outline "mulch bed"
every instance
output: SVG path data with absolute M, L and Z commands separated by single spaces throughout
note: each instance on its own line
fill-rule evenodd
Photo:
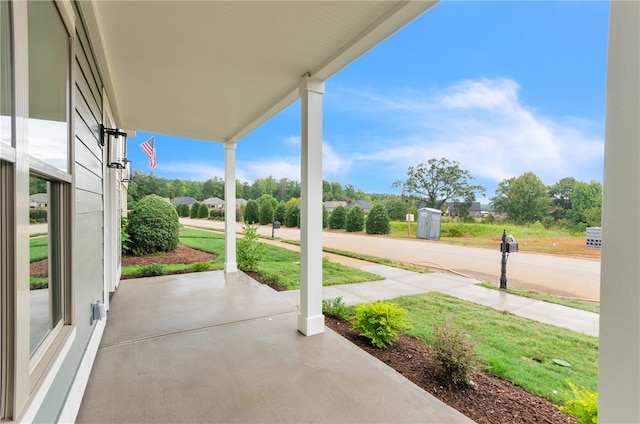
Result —
M 393 345 L 385 350 L 373 347 L 367 339 L 350 330 L 352 324 L 330 317 L 324 317 L 327 326 L 397 371 L 415 384 L 442 401 L 480 424 L 517 423 L 578 423 L 574 417 L 559 410 L 552 402 L 527 392 L 515 384 L 481 371 L 474 374 L 472 380 L 475 386 L 464 388 L 447 387 L 440 378 L 439 366 L 431 354 L 427 345 L 413 337 L 403 336 Z

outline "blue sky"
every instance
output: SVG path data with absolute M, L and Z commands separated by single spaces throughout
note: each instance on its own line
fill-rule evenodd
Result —
M 405 180 L 408 167 L 435 157 L 456 160 L 485 188 L 489 199 L 500 181 L 532 170 L 549 186 L 567 175 L 582 181 L 602 180 L 604 143 L 605 86 L 609 2 L 470 2 L 444 1 L 326 82 L 324 101 L 323 179 L 352 185 L 367 192 L 400 193 L 390 185 L 397 180 Z M 237 179 L 248 182 L 268 176 L 300 180 L 299 102 L 297 102 L 239 142 L 237 152 Z M 168 178 L 203 181 L 215 177 L 224 178 L 224 152 L 221 144 L 190 140 L 189 150 L 172 137 L 155 134 L 158 167 L 153 171 L 138 145 L 152 134 L 138 132 L 137 137 L 129 139 L 128 150 L 135 170 Z

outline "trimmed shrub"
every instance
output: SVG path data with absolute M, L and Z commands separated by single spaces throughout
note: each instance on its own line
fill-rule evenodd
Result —
M 568 382 L 569 385 L 573 393 L 574 397 L 568 401 L 562 406 L 559 409 L 572 415 L 577 419 L 580 424 L 596 424 L 598 421 L 598 393 L 591 392 L 583 387 L 579 389 L 574 383 Z
M 322 228 L 328 228 L 329 222 L 329 215 L 328 211 L 324 205 L 322 207 Z
M 274 219 L 275 221 L 279 221 L 280 223 L 284 223 L 286 211 L 286 207 L 284 202 L 280 202 L 275 210 L 274 215 Z
M 190 210 L 188 205 L 186 204 L 181 204 L 177 205 L 177 212 L 180 218 L 181 217 L 189 217 L 190 215 Z
M 297 204 L 293 203 L 286 208 L 284 223 L 285 227 L 298 227 L 300 219 L 300 210 Z
M 259 216 L 259 221 L 261 225 L 270 224 L 273 220 L 274 214 L 274 210 L 270 201 L 265 201 L 260 205 Z
M 249 200 L 245 206 L 244 215 L 244 220 L 247 224 L 251 225 L 259 222 L 260 214 L 259 207 L 258 203 L 254 200 Z
M 342 206 L 337 206 L 330 215 L 329 220 L 329 229 L 345 229 L 346 220 L 347 212 L 346 208 Z
M 30 208 L 29 213 L 31 221 L 32 220 L 34 220 L 34 222 L 38 222 L 42 223 L 47 222 L 48 210 L 46 207 L 40 207 L 36 208 Z
M 178 216 L 173 206 L 157 195 L 148 195 L 139 201 L 136 207 L 132 212 L 128 225 L 128 233 L 131 239 L 131 249 L 134 254 L 139 255 L 173 251 L 177 248 L 179 228 Z
M 433 326 L 431 349 L 437 361 L 440 365 L 442 369 L 442 377 L 445 383 L 455 386 L 464 386 L 471 384 L 471 377 L 473 373 L 478 367 L 479 361 L 474 351 L 475 343 L 463 331 L 449 323 L 449 321 L 445 319 L 441 324 L 437 323 Z
M 211 265 L 207 262 L 196 262 L 198 263 L 194 263 L 189 266 L 189 270 L 192 272 L 204 272 L 209 270 Z
M 199 208 L 198 209 L 198 213 L 197 217 L 200 218 L 208 218 L 209 214 L 209 210 L 208 206 L 204 204 L 200 204 Z
M 213 208 L 209 210 L 209 217 L 212 218 L 224 218 L 224 210 L 220 208 Z
M 196 202 L 192 204 L 190 210 L 190 218 L 192 218 L 194 219 L 198 217 L 198 215 L 200 207 L 200 203 Z
M 258 242 L 257 227 L 250 225 L 245 225 L 243 228 L 243 238 L 237 241 L 236 248 L 237 252 L 237 264 L 239 269 L 243 271 L 250 271 L 257 272 L 258 268 L 259 262 L 263 260 L 266 253 L 266 246 L 262 243 Z
M 390 223 L 385 207 L 381 204 L 378 203 L 373 206 L 368 215 L 366 219 L 366 230 L 367 234 L 390 234 Z
M 396 341 L 401 331 L 409 328 L 409 323 L 404 317 L 408 311 L 393 304 L 380 301 L 366 304 L 359 304 L 355 306 L 355 316 L 351 319 L 352 325 L 352 330 L 358 331 L 362 335 L 370 340 L 373 346 L 380 348 L 388 347 Z
M 365 219 L 363 209 L 358 205 L 354 205 L 356 206 L 351 207 L 346 217 L 345 230 L 348 232 L 358 232 L 363 231 L 364 227 L 364 223 Z

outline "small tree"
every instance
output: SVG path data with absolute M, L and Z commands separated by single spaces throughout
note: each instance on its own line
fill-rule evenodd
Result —
M 258 203 L 254 200 L 249 200 L 245 206 L 244 215 L 244 219 L 247 224 L 253 224 L 259 222 L 259 207 Z
M 355 205 L 348 211 L 346 219 L 345 228 L 347 232 L 358 232 L 363 231 L 364 227 L 364 223 L 365 219 L 363 209 L 359 205 Z
M 153 254 L 151 253 L 172 251 L 177 249 L 179 228 L 178 216 L 173 206 L 157 195 L 149 195 L 140 200 L 133 211 L 128 223 L 128 232 L 131 239 L 131 249 L 135 255 Z
M 369 213 L 366 219 L 366 232 L 369 234 L 390 234 L 390 224 L 385 207 L 381 203 L 376 203 L 372 208 Z
M 329 218 L 329 229 L 344 229 L 346 221 L 347 211 L 343 206 L 339 206 L 334 209 Z
M 270 201 L 264 201 L 260 206 L 259 221 L 261 225 L 270 224 L 273 220 L 274 214 L 274 210 Z
M 209 210 L 208 206 L 203 203 L 204 204 L 200 204 L 198 211 L 198 218 L 208 218 L 209 214 Z
M 262 243 L 258 242 L 257 228 L 251 225 L 247 225 L 243 227 L 244 238 L 237 242 L 237 256 L 238 268 L 243 271 L 250 271 L 257 272 L 258 268 L 259 262 L 263 260 L 266 253 L 266 246 Z
M 297 204 L 293 203 L 287 206 L 285 215 L 284 224 L 287 227 L 295 227 L 299 226 L 300 210 Z
M 196 202 L 191 205 L 190 214 L 190 218 L 196 219 L 198 216 L 200 206 L 200 203 Z

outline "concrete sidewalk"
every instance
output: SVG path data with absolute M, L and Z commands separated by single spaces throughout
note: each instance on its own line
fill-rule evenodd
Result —
M 489 289 L 474 285 L 480 281 L 452 274 L 436 272 L 425 274 L 409 271 L 383 265 L 364 265 L 357 268 L 385 277 L 384 280 L 355 284 L 349 284 L 323 287 L 323 298 L 328 299 L 340 296 L 346 304 L 392 299 L 397 297 L 432 292 L 441 292 L 471 302 L 491 307 L 501 311 L 507 311 L 515 315 L 597 337 L 599 333 L 599 314 L 506 293 L 498 290 Z M 294 305 L 299 305 L 299 290 L 278 293 Z

